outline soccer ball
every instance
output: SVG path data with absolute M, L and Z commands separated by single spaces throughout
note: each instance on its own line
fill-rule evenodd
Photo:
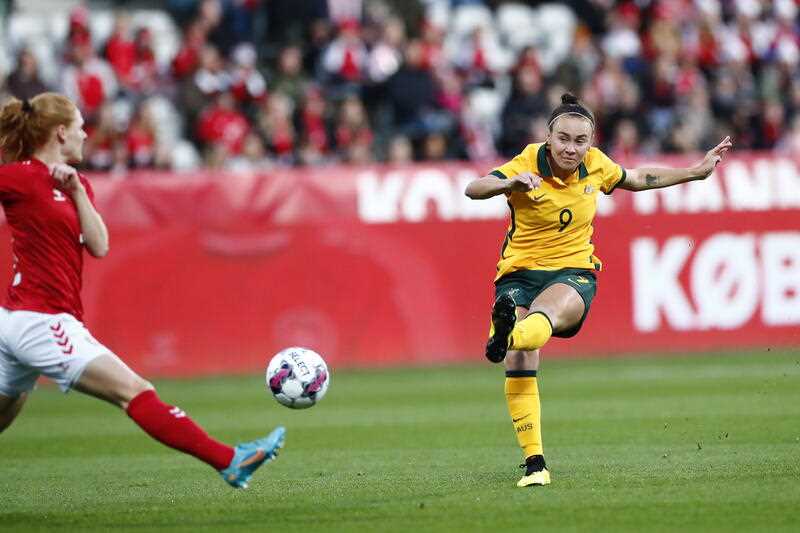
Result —
M 312 350 L 300 347 L 290 347 L 279 352 L 271 359 L 266 372 L 266 385 L 278 402 L 293 409 L 304 409 L 314 405 L 323 398 L 327 391 L 330 381 L 330 375 L 326 364 L 322 357 Z

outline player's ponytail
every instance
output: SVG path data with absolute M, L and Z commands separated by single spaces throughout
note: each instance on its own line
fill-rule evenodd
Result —
M 13 162 L 30 158 L 35 151 L 47 143 L 54 128 L 60 125 L 69 126 L 74 119 L 76 106 L 65 96 L 55 93 L 42 93 L 29 100 L 21 100 L 12 97 L 0 110 L 0 151 L 4 163 Z
M 577 115 L 587 119 L 591 123 L 593 130 L 595 125 L 595 119 L 593 114 L 588 108 L 581 104 L 577 97 L 571 93 L 567 92 L 561 96 L 561 104 L 553 110 L 548 123 L 549 130 L 552 132 L 553 125 L 558 118 L 564 115 Z

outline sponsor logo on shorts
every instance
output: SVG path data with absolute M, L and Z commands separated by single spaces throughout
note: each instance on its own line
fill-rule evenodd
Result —
M 582 276 L 577 276 L 573 278 L 570 279 L 575 283 L 582 284 L 589 284 L 590 282 L 588 279 Z

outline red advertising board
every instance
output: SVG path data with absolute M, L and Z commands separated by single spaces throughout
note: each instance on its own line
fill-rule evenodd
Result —
M 492 280 L 508 216 L 503 198 L 475 202 L 462 195 L 465 183 L 491 169 L 488 165 L 456 163 L 402 167 L 344 167 L 282 170 L 262 175 L 137 173 L 123 180 L 94 176 L 97 204 L 111 232 L 111 253 L 102 260 L 87 259 L 84 293 L 87 325 L 99 339 L 145 375 L 181 375 L 263 370 L 269 355 L 291 344 L 318 349 L 334 367 L 481 360 L 493 294 Z M 592 311 L 581 333 L 569 341 L 554 339 L 545 349 L 546 356 L 629 353 L 645 351 L 730 349 L 800 345 L 800 174 L 797 159 L 736 153 L 707 181 L 633 194 L 621 190 L 600 200 L 594 240 L 604 266 Z M 683 165 L 689 160 L 628 161 L 627 165 Z M 0 248 L 0 260 L 10 274 L 10 246 Z

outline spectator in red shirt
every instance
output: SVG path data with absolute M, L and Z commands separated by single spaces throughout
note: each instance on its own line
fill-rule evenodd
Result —
M 322 60 L 323 68 L 334 84 L 343 83 L 359 83 L 364 77 L 367 58 L 367 50 L 361 36 L 360 26 L 356 20 L 344 21 L 340 26 L 339 36 L 331 43 L 325 51 Z
M 156 135 L 155 128 L 148 106 L 140 106 L 135 112 L 125 135 L 125 145 L 128 158 L 128 163 L 130 168 L 152 168 L 156 166 Z
M 147 28 L 143 27 L 136 31 L 134 40 L 135 46 L 135 61 L 132 74 L 132 80 L 131 85 L 132 89 L 141 94 L 148 95 L 153 93 L 158 89 L 159 83 L 159 69 L 157 63 L 152 41 L 152 32 Z
M 130 17 L 126 12 L 121 12 L 116 17 L 113 31 L 105 46 L 105 58 L 111 66 L 115 73 L 120 84 L 126 88 L 132 86 L 134 66 L 136 62 L 136 45 L 131 32 L 130 23 Z
M 276 157 L 278 162 L 284 164 L 294 164 L 297 135 L 292 118 L 294 109 L 291 99 L 284 94 L 275 92 L 271 94 L 267 101 L 262 105 L 257 117 L 257 126 L 269 149 Z
M 62 80 L 64 93 L 71 99 L 76 102 L 86 119 L 90 122 L 106 100 L 115 96 L 117 91 L 117 81 L 112 69 L 107 62 L 97 57 L 90 43 L 82 43 L 74 46 L 72 53 L 73 62 L 65 68 Z
M 236 109 L 234 96 L 228 90 L 218 94 L 212 104 L 201 113 L 196 128 L 197 138 L 205 145 L 206 149 L 222 148 L 226 155 L 237 155 L 241 152 L 244 140 L 250 130 L 250 126 L 244 115 Z
M 207 106 L 209 101 L 213 100 L 218 93 L 229 91 L 231 82 L 231 76 L 226 67 L 224 59 L 214 45 L 208 43 L 203 47 L 199 67 L 190 78 L 185 79 L 181 89 L 181 101 L 185 113 L 190 123 L 195 122 L 200 111 Z
M 89 10 L 86 5 L 80 4 L 70 12 L 68 25 L 67 46 L 68 50 L 76 45 L 90 43 L 91 41 L 91 36 L 89 24 Z
M 173 75 L 176 79 L 181 80 L 193 74 L 196 69 L 199 65 L 201 52 L 206 43 L 207 37 L 207 30 L 203 23 L 199 21 L 192 21 L 184 32 L 184 40 L 179 50 L 172 61 L 172 69 Z
M 329 146 L 328 119 L 327 102 L 318 88 L 312 87 L 307 90 L 300 116 L 300 123 L 305 139 L 305 143 L 314 147 L 316 151 L 322 154 L 327 153 Z
M 267 95 L 267 86 L 266 81 L 263 76 L 256 67 L 257 57 L 255 47 L 249 43 L 242 43 L 235 48 L 232 55 L 235 65 L 231 77 L 231 89 L 235 98 L 240 106 L 248 106 L 264 99 Z

